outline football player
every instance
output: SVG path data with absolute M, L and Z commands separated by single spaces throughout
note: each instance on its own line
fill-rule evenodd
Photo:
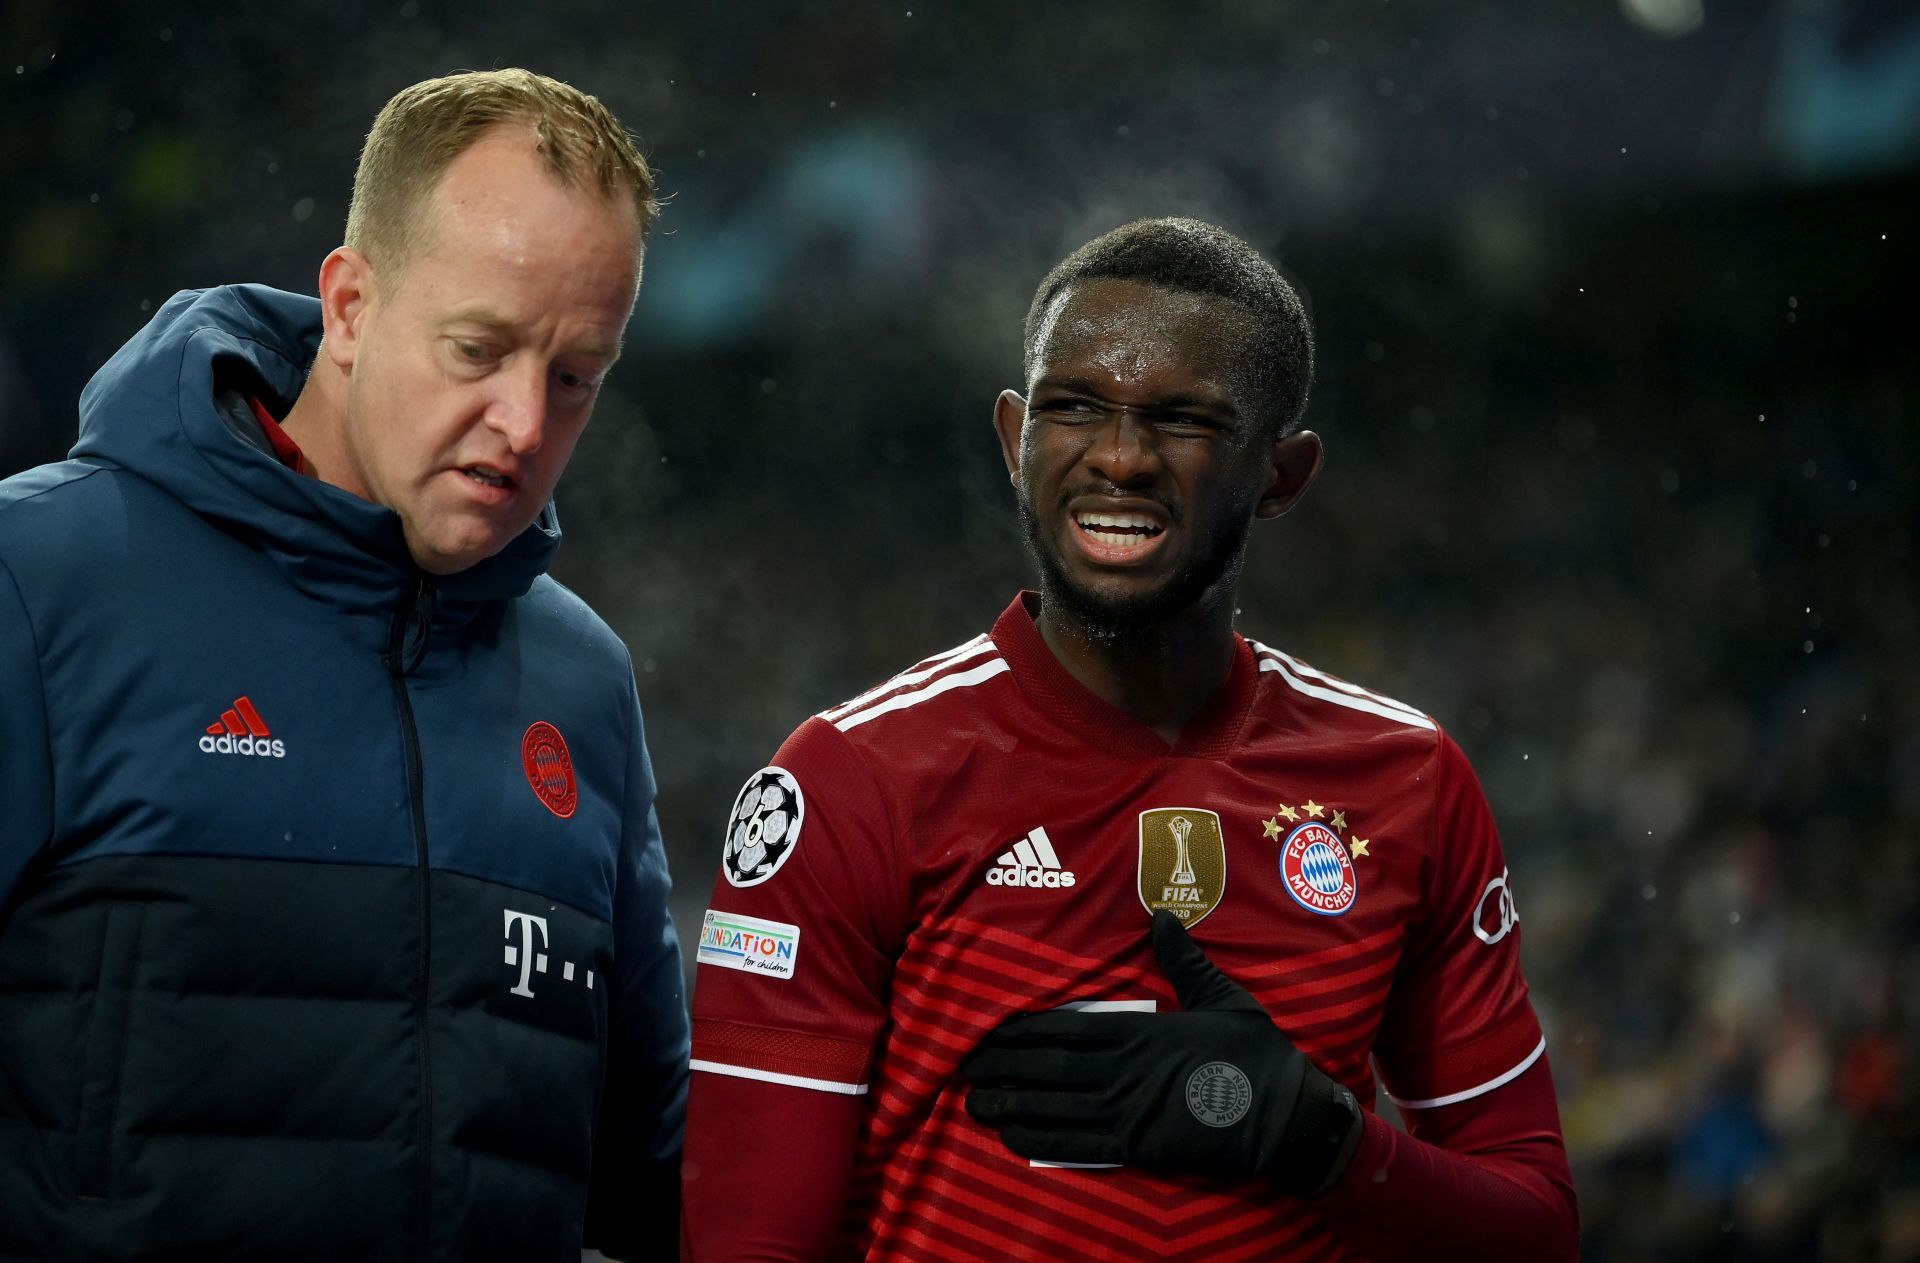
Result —
M 1576 1255 L 1576 1211 L 1542 1033 L 1526 992 L 1508 867 L 1485 798 L 1465 757 L 1431 717 L 1235 631 L 1236 591 L 1251 523 L 1283 515 L 1322 469 L 1322 441 L 1302 425 L 1312 367 L 1312 333 L 1297 294 L 1256 250 L 1216 226 L 1181 219 L 1134 222 L 1081 247 L 1042 281 L 1026 319 L 1026 388 L 999 396 L 993 418 L 1039 577 L 985 633 L 804 722 L 744 788 L 729 820 L 724 863 L 700 936 L 685 1184 L 687 1256 L 700 1261 L 856 1257 L 877 1259 L 1562 1260 Z M 1375 1116 L 1376 1083 L 1399 1104 L 1406 1132 Z

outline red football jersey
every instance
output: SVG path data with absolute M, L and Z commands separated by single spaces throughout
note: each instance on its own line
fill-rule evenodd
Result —
M 959 1064 L 987 1031 L 1015 1014 L 1072 1005 L 1176 1008 L 1148 944 L 1151 909 L 1172 908 L 1215 962 L 1257 996 L 1296 1045 L 1371 1108 L 1375 1062 L 1386 1089 L 1407 1109 L 1461 1101 L 1504 1084 L 1538 1059 L 1544 1043 L 1519 967 L 1517 920 L 1493 819 L 1465 757 L 1428 716 L 1239 637 L 1231 676 L 1173 745 L 1075 682 L 1044 645 L 1024 594 L 981 636 L 803 724 L 743 790 L 728 823 L 723 870 L 699 938 L 693 1069 L 865 1096 L 864 1125 L 839 1253 L 886 1260 L 1127 1259 L 1349 1259 L 1313 1206 L 1256 1181 L 1233 1185 L 1132 1171 L 1031 1165 L 966 1114 Z

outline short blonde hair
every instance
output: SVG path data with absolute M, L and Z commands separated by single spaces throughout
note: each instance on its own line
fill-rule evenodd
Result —
M 346 227 L 345 244 L 363 254 L 376 267 L 397 275 L 424 241 L 429 227 L 427 201 L 451 163 L 495 126 L 524 125 L 533 130 L 550 171 L 568 188 L 588 187 L 610 201 L 623 192 L 631 196 L 638 216 L 638 242 L 642 243 L 658 212 L 653 174 L 628 132 L 598 99 L 562 82 L 520 68 L 458 73 L 417 83 L 398 92 L 378 113 L 360 155 Z

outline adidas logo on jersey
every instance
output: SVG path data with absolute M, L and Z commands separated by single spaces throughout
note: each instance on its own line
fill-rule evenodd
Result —
M 987 884 L 1000 886 L 1042 888 L 1060 888 L 1074 886 L 1075 873 L 1063 869 L 1044 828 L 1040 827 L 1031 831 L 1008 851 L 999 856 L 994 867 L 990 868 L 985 877 Z
M 286 753 L 283 740 L 271 738 L 270 730 L 248 697 L 240 696 L 222 715 L 219 720 L 207 727 L 198 744 L 201 752 L 279 758 L 284 758 Z

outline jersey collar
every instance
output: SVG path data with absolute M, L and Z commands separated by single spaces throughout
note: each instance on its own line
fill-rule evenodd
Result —
M 1258 670 L 1251 648 L 1237 632 L 1230 676 L 1186 726 L 1177 742 L 1170 747 L 1155 730 L 1086 689 L 1052 654 L 1033 620 L 1041 602 L 1038 592 L 1021 591 L 997 620 L 990 634 L 1026 698 L 1044 714 L 1087 744 L 1130 757 L 1161 757 L 1222 758 L 1234 749 L 1250 715 L 1258 686 Z

